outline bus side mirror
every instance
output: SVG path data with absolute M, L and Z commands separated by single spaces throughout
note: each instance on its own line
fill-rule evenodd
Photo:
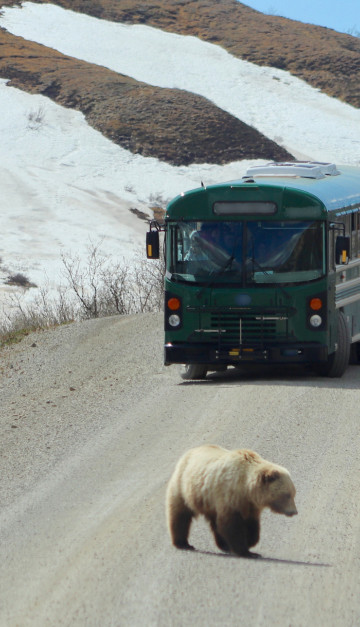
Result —
M 159 232 L 156 230 L 151 230 L 146 233 L 146 253 L 148 259 L 159 259 Z
M 336 241 L 335 255 L 336 257 L 336 264 L 347 264 L 350 256 L 350 238 L 347 236 L 337 236 Z

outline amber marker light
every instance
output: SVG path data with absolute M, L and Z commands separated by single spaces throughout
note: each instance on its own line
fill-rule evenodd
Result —
M 173 297 L 169 299 L 167 303 L 168 309 L 172 310 L 170 311 L 175 311 L 179 309 L 181 304 L 179 299 L 174 297 Z
M 310 307 L 313 311 L 317 311 L 321 309 L 323 305 L 322 300 L 319 298 L 312 298 L 310 301 Z

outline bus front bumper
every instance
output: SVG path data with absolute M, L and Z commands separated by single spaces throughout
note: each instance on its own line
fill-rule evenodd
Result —
M 208 344 L 204 344 L 166 343 L 164 349 L 164 361 L 165 365 L 176 364 L 189 364 L 194 363 L 198 364 L 219 365 L 235 365 L 241 363 L 268 363 L 275 364 L 292 363 L 297 364 L 326 362 L 328 355 L 327 346 L 314 343 L 281 344 L 257 347 L 217 348 Z

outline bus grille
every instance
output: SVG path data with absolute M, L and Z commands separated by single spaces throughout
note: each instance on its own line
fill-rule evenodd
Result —
M 281 316 L 269 316 L 261 314 L 230 312 L 223 312 L 219 313 L 212 313 L 210 319 L 211 329 L 219 329 L 222 344 L 226 343 L 248 344 L 252 345 L 257 344 L 261 344 L 267 341 L 277 341 L 283 339 L 287 336 L 287 317 Z

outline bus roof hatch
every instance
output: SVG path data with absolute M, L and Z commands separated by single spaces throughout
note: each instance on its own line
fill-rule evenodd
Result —
M 284 177 L 299 177 L 317 179 L 325 178 L 325 176 L 335 176 L 340 174 L 335 164 L 319 162 L 301 162 L 273 162 L 260 166 L 253 166 L 247 169 L 246 174 L 243 178 L 262 176 L 277 177 L 275 176 Z

